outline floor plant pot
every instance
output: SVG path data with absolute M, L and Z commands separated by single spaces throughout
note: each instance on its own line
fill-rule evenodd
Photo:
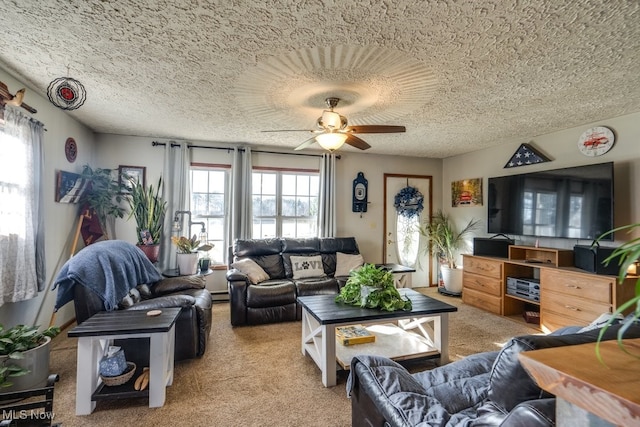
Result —
M 13 384 L 8 387 L 3 387 L 0 392 L 13 392 L 38 388 L 46 386 L 48 376 L 50 367 L 50 350 L 51 338 L 45 335 L 43 344 L 39 346 L 23 352 L 24 359 L 9 359 L 8 356 L 0 356 L 0 364 L 5 365 L 14 364 L 30 371 L 24 376 L 10 377 L 7 380 Z
M 193 275 L 197 273 L 198 269 L 198 253 L 187 253 L 189 254 L 178 253 L 177 258 L 179 274 L 182 275 Z
M 463 286 L 463 268 L 451 268 L 446 265 L 442 265 L 441 268 L 444 285 L 446 291 L 452 294 L 461 294 Z
M 159 255 L 160 250 L 160 246 L 159 244 L 155 244 L 153 245 L 137 245 L 145 254 L 149 260 L 150 262 L 155 263 L 157 262 Z

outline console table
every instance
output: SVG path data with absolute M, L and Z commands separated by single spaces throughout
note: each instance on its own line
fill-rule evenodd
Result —
M 463 255 L 463 302 L 499 315 L 510 317 L 524 322 L 523 315 L 525 311 L 540 311 L 540 327 L 543 332 L 550 332 L 564 326 L 586 325 L 603 313 L 611 312 L 634 295 L 635 277 L 628 277 L 622 285 L 617 284 L 617 276 L 599 275 L 573 267 L 573 250 L 533 247 L 513 245 L 509 247 L 509 258 L 504 258 L 485 256 Z M 539 299 L 518 296 L 507 293 L 507 277 L 539 280 Z
M 172 385 L 173 377 L 175 337 L 175 322 L 182 308 L 163 308 L 161 314 L 156 316 L 148 316 L 146 311 L 126 310 L 107 312 L 99 312 L 68 332 L 68 336 L 78 338 L 76 392 L 76 415 L 89 415 L 95 408 L 97 400 L 149 396 L 149 407 L 160 407 L 164 405 L 166 394 L 166 386 Z M 133 382 L 142 371 L 143 367 L 139 367 L 131 380 L 122 386 L 105 387 L 99 376 L 99 363 L 109 345 L 116 339 L 128 339 L 131 338 L 149 338 L 150 344 L 149 377 L 149 389 L 142 391 L 134 391 Z
M 540 387 L 556 396 L 556 425 L 560 427 L 577 425 L 596 427 L 615 426 L 640 426 L 640 361 L 622 351 L 615 340 L 601 342 L 600 349 L 605 365 L 598 360 L 595 353 L 595 343 L 545 349 L 520 353 L 519 358 L 523 366 L 532 376 Z M 640 354 L 640 339 L 623 340 L 632 354 Z

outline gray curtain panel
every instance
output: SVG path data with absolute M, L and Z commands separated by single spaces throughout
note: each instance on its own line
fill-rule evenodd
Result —
M 336 222 L 336 205 L 335 200 L 336 178 L 336 157 L 334 153 L 324 153 L 321 158 L 320 173 L 319 213 L 318 214 L 318 237 L 335 237 L 337 225 Z
M 235 239 L 250 239 L 252 235 L 252 160 L 250 147 L 235 148 L 233 150 L 230 186 L 231 184 L 230 193 L 231 197 L 230 210 L 230 219 L 227 223 L 228 228 L 229 244 L 232 244 Z

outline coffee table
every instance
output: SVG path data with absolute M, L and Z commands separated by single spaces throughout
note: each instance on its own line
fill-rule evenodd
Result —
M 166 394 L 166 386 L 172 385 L 174 364 L 175 323 L 182 308 L 162 308 L 160 316 L 148 316 L 146 311 L 126 310 L 107 312 L 99 312 L 68 332 L 68 336 L 78 338 L 76 392 L 76 415 L 89 415 L 95 408 L 97 399 L 127 398 L 149 396 L 149 407 L 160 407 L 164 405 Z M 133 380 L 142 372 L 142 367 L 138 367 L 137 371 L 129 382 L 121 386 L 105 387 L 99 376 L 99 363 L 109 345 L 116 339 L 127 339 L 130 338 L 149 338 L 150 346 L 149 375 L 149 389 L 142 391 L 134 391 Z
M 297 297 L 302 309 L 302 354 L 310 356 L 322 372 L 322 381 L 325 387 L 336 386 L 337 361 L 335 327 L 355 324 L 378 325 L 393 322 L 396 326 L 404 331 L 412 330 L 429 343 L 430 349 L 425 352 L 423 348 L 416 355 L 421 358 L 426 354 L 440 359 L 440 365 L 449 362 L 448 349 L 448 314 L 457 311 L 456 307 L 423 295 L 411 289 L 402 288 L 397 291 L 412 300 L 412 310 L 408 311 L 399 310 L 392 312 L 363 308 L 335 302 L 335 295 L 318 295 Z M 402 359 L 408 359 L 412 355 L 404 354 Z M 361 344 L 350 348 L 358 347 L 373 344 Z

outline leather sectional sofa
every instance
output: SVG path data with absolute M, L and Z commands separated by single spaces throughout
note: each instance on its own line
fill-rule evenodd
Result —
M 383 357 L 360 355 L 352 359 L 350 375 L 347 382 L 347 390 L 352 402 L 352 426 L 385 426 L 398 427 L 421 426 L 453 426 L 460 427 L 483 426 L 502 426 L 551 427 L 555 425 L 555 397 L 539 388 L 519 362 L 518 354 L 525 351 L 595 342 L 601 330 L 597 329 L 575 333 L 579 328 L 569 327 L 548 335 L 530 335 L 513 338 L 498 352 L 479 353 L 431 370 L 411 374 L 399 364 Z M 624 333 L 625 338 L 640 338 L 640 326 L 633 326 Z M 621 325 L 614 325 L 607 330 L 604 339 L 615 339 Z
M 237 240 L 230 249 L 229 258 L 229 268 L 226 275 L 230 301 L 230 317 L 232 326 L 250 325 L 297 320 L 301 320 L 301 308 L 296 301 L 298 296 L 325 294 L 337 294 L 348 278 L 348 271 L 336 277 L 336 268 L 343 269 L 339 264 L 339 259 L 352 258 L 362 260 L 356 240 L 352 237 L 336 237 L 332 238 L 284 238 Z M 247 260 L 258 265 L 261 277 L 257 280 L 242 270 L 242 266 Z M 309 266 L 308 270 L 301 269 Z

